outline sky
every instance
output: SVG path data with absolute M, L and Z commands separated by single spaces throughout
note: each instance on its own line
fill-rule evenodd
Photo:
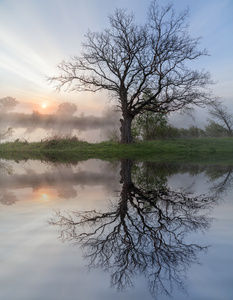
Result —
M 87 30 L 98 31 L 108 27 L 108 15 L 114 12 L 115 8 L 125 8 L 130 12 L 134 11 L 136 20 L 140 23 L 145 22 L 150 0 L 31 0 L 0 0 L 0 99 L 7 96 L 16 98 L 20 103 L 15 110 L 26 113 L 36 110 L 42 113 L 51 113 L 56 110 L 58 105 L 63 102 L 74 102 L 78 107 L 78 111 L 87 114 L 100 115 L 109 101 L 108 93 L 71 93 L 55 91 L 54 86 L 48 83 L 47 78 L 59 73 L 57 66 L 63 59 L 67 60 L 71 56 L 80 54 Z M 202 37 L 200 49 L 206 48 L 210 56 L 202 58 L 196 62 L 195 67 L 199 69 L 204 68 L 211 73 L 213 79 L 216 83 L 213 87 L 213 92 L 225 100 L 227 105 L 233 109 L 233 40 L 232 36 L 233 26 L 233 0 L 173 0 L 175 10 L 179 12 L 188 7 L 190 11 L 188 21 L 190 25 L 189 31 L 192 37 Z M 157 0 L 160 5 L 168 4 L 168 0 Z

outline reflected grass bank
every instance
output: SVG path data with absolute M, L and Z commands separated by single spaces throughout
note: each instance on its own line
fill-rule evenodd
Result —
M 229 164 L 233 163 L 233 138 L 208 138 L 186 139 L 178 139 L 160 140 L 144 142 L 138 142 L 130 144 L 122 144 L 115 142 L 88 143 L 84 141 L 80 141 L 75 138 L 55 139 L 56 138 L 43 141 L 31 143 L 19 141 L 11 142 L 7 142 L 0 144 L 0 158 L 19 160 L 26 159 L 34 159 L 65 162 L 71 162 L 85 160 L 93 158 L 107 160 L 111 160 L 127 158 L 144 160 L 174 162 L 184 162 Z

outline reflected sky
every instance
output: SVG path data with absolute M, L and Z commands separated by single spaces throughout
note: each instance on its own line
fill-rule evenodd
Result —
M 118 293 L 116 287 L 110 287 L 111 277 L 111 270 L 105 271 L 100 267 L 88 268 L 89 261 L 84 259 L 85 251 L 80 244 L 73 246 L 74 241 L 62 243 L 58 238 L 60 234 L 60 227 L 48 225 L 48 220 L 55 216 L 55 212 L 59 210 L 62 214 L 66 211 L 84 212 L 95 210 L 103 213 L 111 211 L 112 207 L 119 205 L 119 195 L 123 192 L 122 171 L 122 164 L 91 160 L 70 165 L 50 164 L 37 161 L 28 161 L 19 163 L 6 161 L 1 161 L 0 176 L 0 259 L 1 263 L 0 274 L 0 299 L 24 300 L 35 299 L 93 299 L 149 299 L 170 299 L 164 294 L 159 292 L 152 297 L 148 286 L 148 282 L 143 273 L 132 277 L 134 288 L 129 287 Z M 187 192 L 190 198 L 196 197 L 201 194 L 204 200 L 214 195 L 215 199 L 204 211 L 210 226 L 202 231 L 190 231 L 184 239 L 187 244 L 197 244 L 203 246 L 210 246 L 207 252 L 198 252 L 197 257 L 200 264 L 191 264 L 187 267 L 186 278 L 184 282 L 185 292 L 180 290 L 174 285 L 170 295 L 176 299 L 187 299 L 187 292 L 189 299 L 218 299 L 229 300 L 233 294 L 232 282 L 233 278 L 232 266 L 233 260 L 233 234 L 231 229 L 233 224 L 232 212 L 233 212 L 231 177 L 231 166 L 222 167 L 165 165 L 150 163 L 133 163 L 130 178 L 135 188 L 145 191 L 149 191 L 168 188 L 171 192 L 182 193 Z M 203 215 L 203 210 L 198 215 Z

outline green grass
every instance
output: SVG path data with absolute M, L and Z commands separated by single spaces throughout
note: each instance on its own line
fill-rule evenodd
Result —
M 233 138 L 205 138 L 189 139 L 159 140 L 147 142 L 139 142 L 127 145 L 114 142 L 104 142 L 92 144 L 71 138 L 72 139 L 53 139 L 41 142 L 36 142 L 30 143 L 17 141 L 10 143 L 8 142 L 0 144 L 0 158 L 19 160 L 24 159 L 35 159 L 61 161 L 63 162 L 85 160 L 92 158 L 110 160 L 127 158 L 156 161 L 179 162 L 214 163 L 233 163 Z

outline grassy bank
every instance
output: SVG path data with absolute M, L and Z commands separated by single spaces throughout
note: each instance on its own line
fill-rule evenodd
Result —
M 104 142 L 93 144 L 73 139 L 53 139 L 41 142 L 36 142 L 30 143 L 17 141 L 10 143 L 4 143 L 0 144 L 0 158 L 19 160 L 22 159 L 39 159 L 46 160 L 69 161 L 85 160 L 92 158 L 109 160 L 127 158 L 158 161 L 194 162 L 217 163 L 233 163 L 233 138 L 199 138 L 197 139 L 186 139 L 164 140 L 159 140 L 147 142 L 140 142 L 127 145 L 111 142 Z

